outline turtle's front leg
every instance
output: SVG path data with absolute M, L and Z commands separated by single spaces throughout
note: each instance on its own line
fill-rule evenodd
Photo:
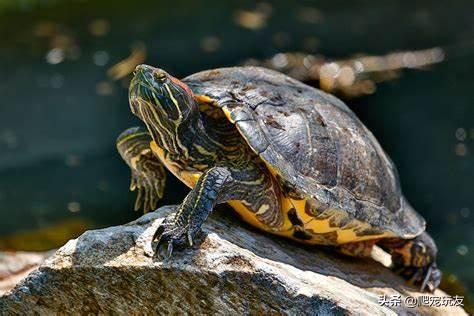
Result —
M 178 209 L 176 213 L 168 217 L 158 229 L 155 234 L 153 240 L 156 239 L 159 246 L 164 244 L 167 248 L 167 255 L 170 257 L 174 246 L 183 246 L 187 244 L 192 246 L 194 237 L 217 203 L 222 203 L 234 198 L 239 198 L 242 194 L 232 194 L 231 187 L 238 186 L 238 182 L 234 180 L 229 169 L 225 167 L 213 167 L 202 174 L 194 187 L 186 197 Z
M 118 151 L 131 170 L 131 178 L 130 191 L 138 190 L 135 206 L 135 210 L 142 208 L 144 212 L 155 210 L 158 199 L 162 198 L 166 179 L 166 172 L 163 165 L 159 159 L 155 156 L 150 148 L 150 144 L 152 138 L 148 131 L 144 128 L 138 127 L 134 127 L 128 129 L 119 135 L 116 144 Z

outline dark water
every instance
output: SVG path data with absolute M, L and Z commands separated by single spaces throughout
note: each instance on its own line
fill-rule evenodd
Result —
M 41 247 L 18 241 L 26 233 L 49 228 L 54 230 L 66 220 L 83 222 L 83 228 L 107 226 L 126 222 L 138 216 L 132 209 L 134 194 L 128 192 L 129 172 L 114 149 L 115 137 L 125 128 L 140 123 L 130 114 L 127 102 L 127 79 L 113 81 L 106 76 L 107 69 L 129 55 L 131 46 L 140 41 L 147 49 L 146 63 L 160 66 L 179 77 L 207 68 L 235 65 L 248 58 L 265 58 L 280 51 L 303 50 L 336 58 L 346 57 L 357 53 L 378 54 L 439 46 L 447 49 L 447 60 L 429 70 L 405 72 L 402 78 L 379 86 L 376 94 L 347 102 L 372 131 L 398 166 L 405 195 L 428 222 L 428 229 L 440 247 L 439 263 L 443 270 L 453 273 L 472 290 L 474 286 L 474 203 L 472 198 L 474 186 L 474 49 L 470 44 L 474 37 L 474 4 L 469 1 L 457 1 L 448 5 L 443 1 L 399 2 L 393 1 L 321 1 L 316 8 L 320 11 L 310 10 L 313 2 L 278 1 L 262 5 L 269 19 L 255 30 L 243 28 L 234 22 L 236 10 L 256 8 L 254 1 L 154 1 L 139 3 L 120 1 L 75 1 L 19 2 L 0 13 L 0 244 L 4 248 L 30 248 L 53 247 L 56 239 L 47 237 Z M 179 202 L 187 190 L 177 181 L 170 181 L 164 204 Z M 304 12 L 313 12 L 314 23 L 305 22 Z

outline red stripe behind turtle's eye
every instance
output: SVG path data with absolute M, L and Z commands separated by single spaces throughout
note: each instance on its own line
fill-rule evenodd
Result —
M 184 83 L 178 79 L 174 77 L 170 76 L 171 81 L 176 84 L 183 88 L 190 96 L 190 97 L 194 97 L 192 90 Z

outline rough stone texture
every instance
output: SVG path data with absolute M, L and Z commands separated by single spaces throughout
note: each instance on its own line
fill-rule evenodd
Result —
M 167 206 L 125 225 L 87 232 L 77 239 L 70 241 L 11 291 L 0 299 L 0 314 L 126 314 L 305 314 L 339 315 L 344 314 L 394 315 L 398 314 L 465 315 L 461 308 L 447 308 L 421 307 L 416 309 L 404 307 L 382 307 L 377 303 L 380 294 L 422 295 L 412 288 L 405 286 L 402 280 L 380 264 L 371 260 L 357 260 L 312 247 L 306 247 L 253 230 L 234 218 L 217 214 L 209 219 L 203 228 L 204 232 L 193 248 L 175 252 L 172 258 L 163 260 L 160 255 L 153 255 L 151 237 L 164 216 L 175 208 Z M 434 295 L 446 295 L 439 290 Z
M 22 280 L 31 272 L 36 269 L 39 265 L 43 263 L 46 258 L 54 253 L 54 251 L 50 251 L 48 252 L 0 252 L 0 296 L 2 295 L 12 288 Z

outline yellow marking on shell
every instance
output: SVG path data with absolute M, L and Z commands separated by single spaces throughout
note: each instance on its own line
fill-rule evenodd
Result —
M 235 122 L 231 117 L 231 113 L 228 109 L 228 108 L 224 106 L 223 108 L 222 106 L 222 110 L 227 118 L 230 122 L 235 123 Z
M 214 99 L 211 98 L 205 95 L 201 95 L 197 94 L 199 95 L 194 95 L 195 98 L 198 102 L 203 103 L 209 104 L 215 106 L 217 106 L 217 104 Z
M 323 219 L 319 219 L 306 213 L 305 209 L 306 199 L 298 200 L 286 198 L 282 196 L 281 199 L 281 205 L 285 220 L 282 230 L 287 231 L 285 236 L 303 243 L 312 244 L 317 244 L 316 240 L 302 240 L 294 238 L 292 235 L 294 231 L 293 225 L 289 220 L 287 215 L 289 210 L 294 207 L 298 216 L 304 224 L 304 230 L 311 230 L 307 233 L 314 234 L 323 234 L 333 232 L 337 232 L 337 244 L 382 238 L 393 237 L 393 234 L 388 232 L 377 235 L 364 235 L 358 236 L 355 230 L 359 230 L 362 228 L 370 228 L 369 224 L 355 220 L 350 222 L 358 225 L 351 225 L 351 227 L 346 229 L 330 225 L 330 218 Z M 267 162 L 261 157 L 270 172 L 276 177 L 281 174 L 276 168 Z M 341 211 L 334 210 L 334 216 L 344 216 Z
M 278 170 L 272 165 L 263 159 L 264 158 L 260 156 L 260 157 L 264 162 L 268 169 L 275 178 L 280 175 L 280 171 L 279 173 Z
M 150 147 L 153 152 L 162 162 L 168 170 L 172 173 L 185 184 L 189 187 L 193 188 L 200 177 L 202 173 L 200 172 L 189 172 L 181 170 L 177 164 L 171 160 L 166 157 L 164 150 L 157 146 L 157 144 L 153 141 L 150 142 Z
M 228 203 L 242 218 L 245 221 L 251 225 L 255 227 L 264 231 L 270 232 L 274 234 L 286 237 L 290 237 L 285 233 L 287 232 L 280 231 L 276 231 L 261 222 L 257 217 L 255 213 L 248 209 L 248 207 L 243 204 L 242 201 L 234 200 L 233 200 L 228 202 Z
M 215 105 L 206 103 L 199 102 L 199 111 L 203 113 L 206 113 L 204 114 L 211 117 L 214 119 L 218 119 L 225 118 L 225 116 L 221 109 Z
M 305 225 L 305 228 L 311 229 L 316 233 L 320 233 L 320 234 L 332 232 L 337 230 L 340 228 L 330 226 L 329 218 L 325 219 L 317 219 L 313 216 L 306 213 L 305 208 L 306 200 L 296 200 L 290 199 L 290 203 L 294 205 L 297 211 L 299 217 Z
M 371 227 L 369 224 L 354 220 L 350 222 L 353 225 L 347 225 L 351 228 L 344 229 L 340 227 L 330 225 L 330 218 L 324 219 L 318 219 L 310 215 L 305 212 L 305 206 L 306 200 L 284 199 L 286 205 L 290 204 L 295 207 L 298 216 L 304 224 L 304 229 L 309 230 L 313 233 L 322 234 L 333 232 L 337 232 L 337 244 L 342 244 L 352 242 L 390 237 L 391 233 L 384 233 L 376 235 L 357 235 L 356 231 L 362 231 Z M 335 217 L 340 212 L 335 210 Z M 289 209 L 285 211 L 287 213 Z
M 357 236 L 353 230 L 353 229 L 342 230 L 338 227 L 330 227 L 329 220 L 317 220 L 313 217 L 306 215 L 304 208 L 305 200 L 295 200 L 282 197 L 281 200 L 281 207 L 284 214 L 284 224 L 277 230 L 262 223 L 257 216 L 268 210 L 268 205 L 262 205 L 258 211 L 254 212 L 250 210 L 244 201 L 232 200 L 227 203 L 241 216 L 244 221 L 257 228 L 267 232 L 294 240 L 301 243 L 312 245 L 318 244 L 318 240 L 322 237 L 314 234 L 315 233 L 319 233 L 321 234 L 334 231 L 337 231 L 337 239 L 336 244 L 343 244 L 345 243 L 359 241 L 389 237 L 388 234 L 361 236 Z M 308 233 L 313 234 L 315 238 L 307 240 L 298 239 L 293 236 L 294 230 L 294 226 L 289 220 L 287 214 L 289 210 L 294 207 L 296 209 L 298 217 L 304 222 L 304 229 L 313 231 Z
M 338 230 L 337 233 L 338 235 L 337 240 L 339 244 L 342 244 L 357 241 L 371 240 L 376 239 L 385 238 L 393 236 L 392 234 L 386 233 L 374 235 L 366 235 L 358 236 L 355 231 L 356 230 L 350 229 L 346 229 L 342 230 Z
M 324 234 L 334 232 L 338 233 L 336 243 L 341 244 L 351 242 L 375 239 L 392 236 L 388 233 L 377 235 L 366 235 L 358 236 L 355 231 L 364 228 L 369 228 L 368 224 L 357 221 L 351 222 L 359 225 L 351 225 L 351 228 L 344 229 L 330 225 L 330 217 L 325 219 L 319 219 L 306 213 L 305 211 L 306 199 L 300 200 L 291 199 L 283 196 L 281 198 L 281 207 L 285 219 L 283 225 L 279 234 L 297 241 L 308 244 L 318 244 L 317 240 L 321 237 L 317 234 Z M 302 240 L 293 237 L 294 229 L 293 224 L 289 221 L 287 213 L 293 208 L 295 208 L 298 217 L 304 224 L 304 228 L 310 235 L 314 235 L 314 238 L 309 240 Z M 275 177 L 280 174 L 277 169 L 266 162 L 267 167 Z M 334 216 L 337 216 L 338 211 L 334 211 Z M 342 213 L 340 216 L 344 216 Z

